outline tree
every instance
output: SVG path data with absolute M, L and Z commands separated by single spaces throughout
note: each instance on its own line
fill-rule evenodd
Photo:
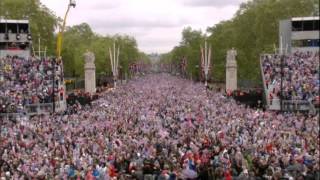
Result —
M 38 40 L 37 42 L 38 37 L 41 37 L 41 41 L 42 47 L 46 46 L 48 50 L 48 54 L 54 55 L 55 49 L 54 44 L 55 46 L 55 38 L 54 33 L 57 26 L 57 18 L 52 11 L 51 11 L 46 7 L 40 3 L 40 0 L 0 0 L 0 17 L 7 19 L 28 19 L 30 22 L 30 26 L 31 32 L 33 39 L 33 46 L 36 47 L 38 46 Z
M 64 34 L 64 38 L 62 54 L 64 66 L 65 75 L 69 77 L 83 77 L 84 73 L 84 60 L 83 55 L 87 50 L 92 51 L 95 55 L 96 73 L 99 77 L 99 75 L 107 75 L 111 76 L 111 69 L 110 58 L 108 49 L 113 46 L 114 41 L 120 47 L 119 64 L 121 68 L 122 74 L 124 77 L 125 73 L 129 74 L 129 66 L 134 62 L 142 58 L 147 61 L 148 60 L 144 54 L 140 53 L 138 49 L 136 40 L 132 37 L 124 35 L 106 36 L 99 35 L 94 33 L 88 24 L 82 23 L 83 24 L 72 26 L 74 27 L 68 27 Z
M 310 16 L 318 13 L 319 5 L 317 1 L 313 0 L 253 0 L 241 4 L 239 9 L 233 18 L 227 21 L 223 21 L 213 26 L 207 28 L 207 32 L 211 35 L 208 38 L 208 43 L 212 44 L 212 51 L 213 59 L 211 71 L 212 79 L 219 81 L 225 81 L 225 68 L 226 54 L 228 50 L 234 47 L 238 52 L 237 60 L 238 66 L 238 79 L 241 81 L 250 81 L 258 85 L 262 83 L 260 72 L 259 57 L 261 53 L 272 53 L 274 45 L 278 44 L 278 37 L 279 21 L 285 19 L 298 16 Z M 166 58 L 171 58 L 171 63 L 179 61 L 182 56 L 186 56 L 188 59 L 188 73 L 191 73 L 195 77 L 199 71 L 194 67 L 199 63 L 200 56 L 199 46 L 204 40 L 201 31 L 195 31 L 190 27 L 183 29 L 182 36 L 183 36 L 180 45 L 175 47 L 168 55 L 164 56 Z
M 176 66 L 180 64 L 183 57 L 187 58 L 187 75 L 192 77 L 193 78 L 198 79 L 200 78 L 199 73 L 200 69 L 200 46 L 204 41 L 204 37 L 203 33 L 199 30 L 194 30 L 190 27 L 188 27 L 183 29 L 182 35 L 182 39 L 179 46 L 174 47 L 174 49 L 169 53 L 161 56 L 161 63 L 168 64 L 172 64 Z M 171 58 L 171 60 L 168 59 Z

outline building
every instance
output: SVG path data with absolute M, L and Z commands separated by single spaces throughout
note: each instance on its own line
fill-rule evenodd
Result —
M 298 50 L 301 51 L 319 51 L 319 17 L 294 17 L 294 18 L 283 20 L 280 21 L 279 26 L 279 48 L 283 50 L 282 52 L 292 53 Z
M 15 20 L 1 19 L 0 17 L 0 58 L 9 55 L 13 56 L 16 55 L 22 57 L 29 57 L 31 51 L 32 39 L 29 26 L 29 21 L 27 20 Z

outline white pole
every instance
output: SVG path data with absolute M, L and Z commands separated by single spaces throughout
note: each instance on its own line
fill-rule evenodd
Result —
M 109 51 L 111 64 L 112 74 L 114 78 L 114 62 L 113 57 L 112 53 L 113 55 L 111 48 L 109 48 Z M 115 86 L 115 81 L 114 83 L 114 88 Z
M 46 54 L 47 48 L 45 45 L 44 57 L 46 58 Z
M 212 51 L 212 46 L 210 44 L 209 49 L 210 47 L 209 52 L 209 56 L 208 67 L 208 71 L 211 64 L 211 57 L 212 53 L 211 55 Z
M 280 50 L 279 54 L 282 54 L 283 52 L 283 47 L 282 36 L 280 36 L 280 48 L 279 52 Z
M 200 45 L 201 53 L 201 63 L 204 63 L 205 59 L 205 54 L 204 50 L 205 52 L 204 48 Z
M 114 87 L 116 87 L 118 74 L 118 67 L 119 61 L 120 47 L 116 48 L 116 45 L 114 41 L 113 46 L 113 48 L 109 48 L 110 61 L 111 63 L 112 72 L 114 80 Z
M 205 86 L 207 86 L 207 66 L 208 52 L 207 45 L 207 41 L 205 41 L 205 52 L 204 67 L 205 81 Z
M 39 59 L 41 59 L 41 51 L 40 53 L 41 49 L 41 45 L 40 34 L 39 35 L 38 39 L 39 45 L 39 50 L 38 55 L 39 53 Z
M 114 74 L 114 78 L 116 78 L 116 58 L 115 51 L 116 53 L 115 48 L 114 46 L 113 51 L 113 68 Z
M 116 73 L 116 52 L 115 43 L 114 41 L 113 48 L 113 59 L 114 63 L 113 61 L 114 69 L 114 86 L 116 89 L 116 83 L 117 85 L 116 78 L 117 74 Z
M 111 48 L 109 48 L 109 53 L 111 66 L 112 74 L 113 72 L 113 67 L 112 54 Z
M 114 68 L 114 72 L 116 72 L 115 67 L 116 69 L 116 52 L 115 48 L 116 50 L 115 46 L 115 42 L 114 41 L 113 48 L 113 54 Z M 116 77 L 116 74 L 115 75 Z
M 33 54 L 33 56 L 36 56 L 36 53 L 34 49 L 34 46 L 32 46 Z
M 117 53 L 117 59 L 116 66 L 117 78 L 119 75 L 118 69 L 119 65 L 119 58 L 120 46 L 118 46 Z
M 205 81 L 205 86 L 207 86 L 207 81 L 209 68 L 210 64 L 211 56 L 211 45 L 209 46 L 209 50 L 208 48 L 207 41 L 205 41 L 205 48 L 204 52 L 205 50 L 204 65 Z

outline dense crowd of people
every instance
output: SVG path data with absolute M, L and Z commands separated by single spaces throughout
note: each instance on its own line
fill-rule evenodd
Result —
M 0 84 L 0 113 L 18 113 L 23 111 L 26 105 L 42 103 L 52 103 L 52 94 L 53 90 L 52 86 L 53 82 L 53 65 L 52 60 L 48 58 L 44 59 L 40 59 L 33 57 L 27 59 L 14 56 L 8 56 L 4 58 L 0 58 L 0 77 L 1 75 Z M 59 96 L 63 91 L 58 85 L 63 79 L 62 67 L 59 62 L 55 62 L 55 93 Z
M 319 159 L 319 129 L 318 120 L 319 116 L 307 116 L 300 114 L 278 114 L 274 112 L 254 110 L 237 104 L 232 98 L 227 98 L 221 93 L 207 90 L 202 84 L 183 79 L 165 74 L 157 74 L 138 78 L 105 93 L 90 106 L 79 106 L 77 114 L 35 116 L 29 120 L 21 120 L 17 123 L 5 120 L 0 121 L 1 125 L 0 148 L 0 178 L 5 179 L 81 179 L 92 180 L 125 179 L 152 180 L 199 179 L 203 180 L 220 179 L 306 179 L 311 180 L 320 178 Z
M 227 96 L 229 97 L 233 97 L 236 101 L 241 103 L 245 105 L 251 107 L 249 108 L 254 108 L 265 109 L 265 107 L 263 105 L 263 90 L 261 89 L 246 89 L 242 90 L 236 90 L 232 92 L 226 92 Z
M 319 79 L 319 51 L 315 52 L 301 52 L 297 51 L 289 55 L 285 55 L 283 59 L 283 99 L 288 100 L 306 100 L 313 99 L 319 95 L 320 80 Z M 276 54 L 272 55 L 268 55 L 264 56 L 262 63 L 265 81 L 265 84 L 270 93 L 268 96 L 272 98 L 280 98 L 281 92 L 281 55 Z
M 96 94 L 93 94 L 87 93 L 82 90 L 76 90 L 68 94 L 66 101 L 68 108 L 67 108 L 65 113 L 68 114 L 72 114 L 77 113 L 79 109 L 83 106 L 91 106 L 92 101 L 97 100 L 99 97 L 99 93 L 101 88 L 98 88 Z

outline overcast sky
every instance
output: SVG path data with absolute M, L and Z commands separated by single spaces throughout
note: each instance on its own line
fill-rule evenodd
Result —
M 89 24 L 94 31 L 103 35 L 126 34 L 136 38 L 140 50 L 147 53 L 162 53 L 170 51 L 176 45 L 181 41 L 181 33 L 184 27 L 190 26 L 195 29 L 205 31 L 208 26 L 211 26 L 221 21 L 231 19 L 238 8 L 240 4 L 247 0 L 76 0 L 77 4 L 76 8 L 71 10 L 67 22 L 67 26 L 78 24 L 85 22 Z M 63 17 L 69 0 L 41 0 L 41 2 L 54 12 L 58 16 Z

